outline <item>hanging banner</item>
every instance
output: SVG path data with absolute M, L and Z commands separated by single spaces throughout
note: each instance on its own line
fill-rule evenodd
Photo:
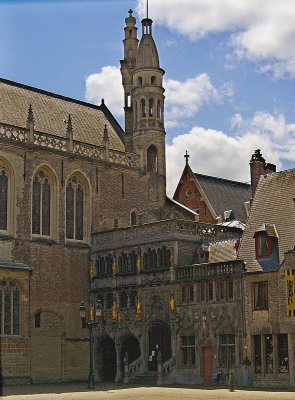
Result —
M 285 272 L 286 302 L 286 313 L 287 317 L 295 316 L 295 287 L 294 274 L 295 270 L 291 269 L 293 270 L 286 270 Z

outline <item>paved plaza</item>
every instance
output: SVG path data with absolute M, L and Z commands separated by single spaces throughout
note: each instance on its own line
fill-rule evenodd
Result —
M 37 385 L 25 387 L 8 387 L 4 389 L 4 394 L 3 399 L 14 400 L 86 400 L 99 400 L 103 399 L 108 400 L 191 400 L 229 400 L 244 400 L 253 400 L 257 399 L 262 400 L 280 400 L 295 399 L 295 393 L 278 391 L 273 392 L 265 391 L 243 390 L 236 390 L 232 392 L 224 388 L 220 388 L 202 389 L 198 388 L 146 387 L 115 387 L 107 386 L 97 387 L 94 391 L 87 390 L 80 385 L 72 385 Z

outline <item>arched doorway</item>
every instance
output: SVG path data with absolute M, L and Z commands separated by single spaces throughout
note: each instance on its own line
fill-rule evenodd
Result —
M 99 344 L 98 353 L 98 359 L 99 375 L 103 381 L 114 381 L 116 374 L 116 351 L 114 342 L 108 335 L 102 338 Z
M 148 366 L 149 370 L 153 371 L 157 371 L 157 360 L 158 352 L 160 351 L 162 355 L 162 361 L 164 362 L 171 358 L 171 333 L 170 328 L 165 322 L 161 321 L 155 321 L 151 326 L 149 330 L 149 353 Z
M 122 344 L 122 366 L 125 354 L 127 353 L 128 357 L 128 362 L 129 364 L 136 360 L 136 359 L 140 357 L 141 353 L 139 342 L 137 338 L 133 336 L 129 335 L 131 336 L 126 337 Z

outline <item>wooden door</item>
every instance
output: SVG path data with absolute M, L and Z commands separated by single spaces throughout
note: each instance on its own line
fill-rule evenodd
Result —
M 210 383 L 212 382 L 213 366 L 213 348 L 211 347 L 204 347 L 203 350 L 203 369 L 204 379 L 204 383 Z

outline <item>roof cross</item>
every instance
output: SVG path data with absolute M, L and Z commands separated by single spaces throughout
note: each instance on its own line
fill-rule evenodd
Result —
M 186 149 L 186 152 L 184 156 L 184 157 L 186 160 L 186 165 L 188 165 L 188 160 L 190 156 L 189 155 Z

